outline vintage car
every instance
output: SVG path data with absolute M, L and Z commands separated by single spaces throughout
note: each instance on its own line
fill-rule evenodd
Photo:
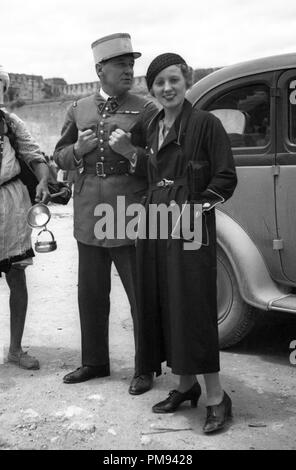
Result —
M 220 344 L 222 348 L 230 346 L 238 342 L 249 332 L 255 321 L 259 310 L 296 313 L 296 54 L 293 53 L 254 60 L 223 68 L 207 76 L 195 84 L 188 93 L 187 97 L 195 107 L 210 111 L 220 119 L 230 138 L 238 176 L 238 185 L 232 198 L 216 210 L 218 246 L 218 303 Z

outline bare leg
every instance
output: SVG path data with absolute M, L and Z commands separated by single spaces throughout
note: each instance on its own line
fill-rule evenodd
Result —
M 25 322 L 27 309 L 28 299 L 25 272 L 23 268 L 17 267 L 12 267 L 6 275 L 6 280 L 10 290 L 10 353 L 17 353 L 22 350 L 21 345 Z
M 183 375 L 179 376 L 179 382 L 178 391 L 182 393 L 183 393 L 189 390 L 197 381 L 196 376 L 194 375 Z
M 204 378 L 207 394 L 207 406 L 211 406 L 220 404 L 223 398 L 223 390 L 220 381 L 219 373 L 211 373 L 209 374 L 204 374 Z

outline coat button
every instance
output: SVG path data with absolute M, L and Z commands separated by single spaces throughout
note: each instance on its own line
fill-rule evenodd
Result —
M 104 152 L 104 148 L 102 146 L 100 149 L 101 152 Z
M 104 114 L 101 116 L 105 119 L 106 118 L 106 114 Z

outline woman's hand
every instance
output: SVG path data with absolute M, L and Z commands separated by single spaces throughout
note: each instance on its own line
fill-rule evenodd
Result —
M 47 183 L 47 179 L 41 179 L 36 188 L 36 192 L 35 201 L 37 202 L 41 202 L 45 204 L 47 203 L 50 198 L 50 194 Z
M 121 129 L 118 128 L 111 133 L 109 139 L 109 144 L 113 151 L 120 154 L 129 160 L 135 152 L 137 148 L 133 146 L 131 142 L 131 134 L 126 132 Z
M 38 202 L 42 202 L 46 204 L 50 198 L 50 193 L 48 188 L 49 170 L 48 165 L 44 162 L 34 161 L 36 162 L 32 162 L 32 168 L 39 182 L 37 186 L 36 185 L 36 190 L 35 201 Z

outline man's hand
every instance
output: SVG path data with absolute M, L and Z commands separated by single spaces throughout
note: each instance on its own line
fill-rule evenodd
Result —
M 74 144 L 74 150 L 76 158 L 79 159 L 83 158 L 83 156 L 93 150 L 98 144 L 98 139 L 95 133 L 90 129 L 88 129 L 84 131 L 79 131 L 78 141 Z
M 121 129 L 118 128 L 111 133 L 109 139 L 109 144 L 113 151 L 120 154 L 126 158 L 129 159 L 135 153 L 136 149 L 131 143 L 131 134 L 126 132 Z
M 40 202 L 46 204 L 50 198 L 50 194 L 47 183 L 47 179 L 42 179 L 38 184 L 36 188 L 36 193 L 35 200 L 37 203 Z

